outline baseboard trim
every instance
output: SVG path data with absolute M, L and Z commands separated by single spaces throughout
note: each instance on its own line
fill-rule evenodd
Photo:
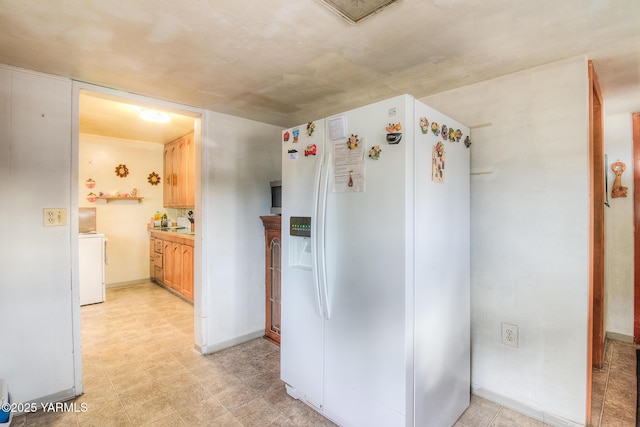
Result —
M 264 336 L 264 330 L 261 329 L 257 331 L 217 343 L 209 345 L 201 346 L 195 344 L 195 349 L 202 354 L 209 354 L 247 342 L 254 339 L 259 338 Z
M 547 413 L 542 410 L 530 406 L 510 398 L 476 386 L 472 383 L 471 388 L 472 394 L 483 398 L 520 413 L 529 417 L 543 422 L 547 425 L 555 427 L 584 427 L 584 424 L 579 424 L 569 420 Z
M 75 388 L 71 388 L 69 389 L 63 390 L 52 394 L 35 399 L 29 401 L 28 404 L 36 404 L 38 410 L 42 410 L 42 405 L 51 403 L 62 402 L 70 400 L 77 396 Z M 23 412 L 15 412 L 13 415 L 17 416 L 25 413 Z
M 634 343 L 634 337 L 632 336 L 627 335 L 619 333 L 607 331 L 605 335 L 607 339 L 615 340 L 624 342 L 629 343 Z
M 114 283 L 106 284 L 105 283 L 105 288 L 114 288 L 128 286 L 132 285 L 145 284 L 150 282 L 150 279 L 140 279 L 136 280 L 128 281 Z

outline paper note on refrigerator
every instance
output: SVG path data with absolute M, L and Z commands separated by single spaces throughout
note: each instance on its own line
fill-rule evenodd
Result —
M 351 149 L 345 140 L 334 143 L 334 154 L 333 158 L 334 162 L 333 169 L 334 169 L 333 192 L 365 192 L 365 175 L 364 148 L 366 145 L 365 137 L 358 139 L 358 144 Z

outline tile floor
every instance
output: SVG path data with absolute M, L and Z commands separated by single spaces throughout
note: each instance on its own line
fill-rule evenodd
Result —
M 74 401 L 79 412 L 39 412 L 15 417 L 11 426 L 162 426 L 268 426 L 309 427 L 336 426 L 302 403 L 288 396 L 279 377 L 279 348 L 262 338 L 210 355 L 201 356 L 192 349 L 193 323 L 193 307 L 169 292 L 151 283 L 108 289 L 106 303 L 82 307 L 83 382 L 85 393 Z M 605 368 L 594 372 L 594 391 L 603 397 L 594 397 L 594 413 L 592 426 L 635 426 L 635 345 L 616 342 L 607 342 Z M 456 423 L 456 427 L 544 426 L 544 424 L 477 396 L 472 396 L 471 405 Z M 87 411 L 82 413 L 82 404 L 86 404 Z

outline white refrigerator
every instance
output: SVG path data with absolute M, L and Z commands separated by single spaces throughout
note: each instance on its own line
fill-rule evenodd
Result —
M 281 376 L 290 395 L 301 400 L 343 427 L 452 426 L 470 402 L 470 193 L 468 128 L 408 96 L 404 95 L 282 131 L 282 307 Z
M 79 256 L 79 286 L 80 306 L 91 304 L 100 303 L 105 300 L 105 274 L 106 252 L 106 244 L 107 240 L 104 234 L 100 233 L 79 233 L 79 240 L 78 248 Z

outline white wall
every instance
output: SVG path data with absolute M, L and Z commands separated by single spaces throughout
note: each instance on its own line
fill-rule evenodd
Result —
M 202 299 L 196 293 L 196 300 L 203 301 L 204 307 L 195 306 L 196 316 L 208 315 L 202 326 L 203 342 L 197 343 L 204 352 L 210 352 L 250 338 L 263 335 L 265 324 L 265 301 L 264 230 L 259 215 L 270 215 L 270 181 L 281 178 L 280 136 L 282 131 L 279 127 L 207 111 L 202 120 L 205 138 L 202 142 L 202 208 L 195 213 L 203 218 L 196 218 L 196 223 L 203 222 L 202 234 L 198 237 L 202 239 L 203 274 Z M 196 328 L 196 340 L 200 334 Z
M 97 231 L 105 234 L 108 239 L 108 254 L 109 262 L 105 271 L 106 285 L 131 283 L 147 280 L 149 276 L 149 236 L 147 225 L 151 217 L 158 211 L 162 213 L 167 212 L 163 207 L 163 144 L 103 137 L 81 133 L 79 147 L 78 184 L 79 206 L 86 207 L 96 207 L 97 223 Z M 141 203 L 133 200 L 118 200 L 107 203 L 102 199 L 90 204 L 85 197 L 89 192 L 100 193 L 129 192 L 136 187 L 140 196 L 145 198 Z M 130 174 L 123 179 L 115 175 L 115 167 L 120 164 L 126 164 Z M 161 176 L 161 183 L 156 186 L 147 183 L 147 177 L 151 172 L 155 172 Z M 87 189 L 84 181 L 90 177 L 97 183 L 93 189 Z
M 632 339 L 633 335 L 634 311 L 634 255 L 633 192 L 633 157 L 632 120 L 631 113 L 605 116 L 605 151 L 608 156 L 607 170 L 609 187 L 609 208 L 605 208 L 605 330 Z M 617 161 L 623 161 L 627 167 L 622 176 L 622 185 L 628 187 L 628 197 L 611 199 L 611 191 L 615 174 L 610 170 L 610 165 Z
M 588 263 L 589 232 L 588 213 L 588 99 L 586 58 L 580 57 L 513 74 L 425 98 L 422 101 L 471 127 L 471 220 L 472 392 L 558 425 L 566 420 L 581 425 L 585 423 L 587 395 Z M 501 321 L 519 325 L 519 345 L 516 349 L 501 344 Z
M 71 81 L 0 67 L 0 197 L 4 219 L 0 257 L 0 377 L 6 379 L 15 402 L 23 402 L 49 396 L 56 400 L 74 396 L 73 319 L 71 277 L 71 228 L 69 224 L 73 217 L 71 195 Z M 65 226 L 43 227 L 43 208 L 63 208 L 67 210 L 67 222 Z

